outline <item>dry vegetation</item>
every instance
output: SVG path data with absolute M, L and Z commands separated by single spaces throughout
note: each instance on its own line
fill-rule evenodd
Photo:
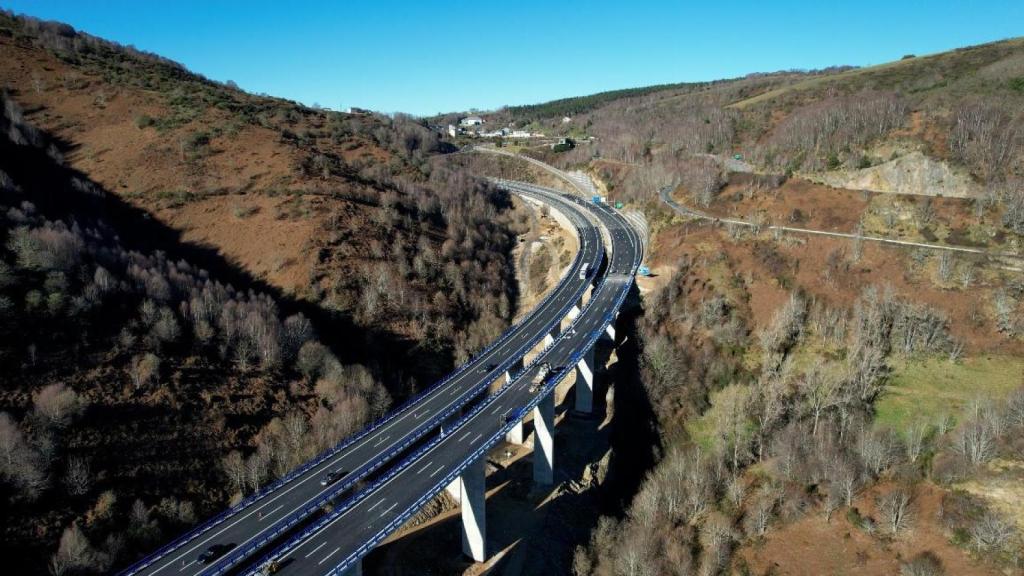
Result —
M 994 574 L 1021 570 L 1021 523 L 1012 485 L 1021 481 L 1018 408 L 1023 396 L 1024 281 L 1019 273 L 998 268 L 1020 260 L 882 247 L 857 240 L 770 234 L 758 228 L 693 226 L 659 204 L 657 190 L 669 186 L 679 201 L 712 214 L 768 223 L 1009 252 L 1021 250 L 1024 197 L 1024 123 L 1020 40 L 1011 40 L 870 68 L 781 74 L 567 101 L 495 114 L 580 139 L 578 147 L 563 154 L 540 148 L 525 151 L 563 168 L 584 168 L 601 178 L 612 199 L 635 204 L 645 212 L 655 238 L 648 264 L 662 277 L 650 279 L 638 336 L 643 349 L 640 379 L 659 419 L 662 453 L 621 518 L 605 518 L 575 555 L 577 574 L 782 574 L 842 572 L 881 574 Z M 849 173 L 917 153 L 969 177 L 965 198 L 937 198 L 923 187 L 918 198 L 830 188 L 809 182 L 813 174 Z M 558 116 L 571 110 L 576 115 L 564 126 Z
M 666 285 L 646 299 L 639 333 L 643 346 L 642 383 L 656 407 L 665 453 L 634 498 L 622 521 L 604 520 L 576 555 L 577 574 L 802 573 L 835 569 L 812 560 L 814 540 L 829 541 L 833 530 L 857 531 L 856 543 L 837 565 L 856 565 L 855 551 L 885 560 L 859 565 L 868 573 L 891 573 L 902 565 L 889 551 L 894 544 L 907 553 L 902 562 L 907 573 L 932 560 L 952 573 L 996 574 L 1001 566 L 1015 566 L 1021 543 L 1009 516 L 982 500 L 948 488 L 977 473 L 991 458 L 1017 458 L 1016 406 L 1024 393 L 1020 374 L 1008 374 L 1012 393 L 966 401 L 964 411 L 918 412 L 878 425 L 876 407 L 886 396 L 895 370 L 926 357 L 954 367 L 964 350 L 951 330 L 947 308 L 922 303 L 913 294 L 899 295 L 871 270 L 877 261 L 894 255 L 868 252 L 856 267 L 868 286 L 850 299 L 834 297 L 835 291 L 848 293 L 857 287 L 830 287 L 801 279 L 788 253 L 802 251 L 800 245 L 777 251 L 756 238 L 733 240 L 725 231 L 690 229 L 684 245 L 669 237 L 679 232 L 678 224 L 661 232 L 653 259 L 672 258 L 676 272 Z M 996 348 L 1006 337 L 998 333 L 996 317 L 969 330 L 982 333 L 969 338 L 974 347 Z M 1010 336 L 1011 354 L 1020 354 L 1020 343 Z M 795 534 L 808 543 L 802 549 L 791 539 Z M 776 281 L 789 276 L 788 291 Z M 784 298 L 767 298 L 765 292 L 780 294 Z
M 0 361 L 5 375 L 0 380 L 0 509 L 5 520 L 2 551 L 18 574 L 104 573 L 123 565 L 350 434 L 482 347 L 506 327 L 517 305 L 511 257 L 517 221 L 508 195 L 431 157 L 450 150 L 421 122 L 411 118 L 340 114 L 250 93 L 194 75 L 176 63 L 87 35 L 65 26 L 0 12 L 0 85 L 4 86 L 0 170 Z

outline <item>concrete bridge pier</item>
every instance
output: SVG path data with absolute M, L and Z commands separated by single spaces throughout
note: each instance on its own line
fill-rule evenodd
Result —
M 524 441 L 524 420 L 519 420 L 506 434 L 506 442 L 518 445 L 522 445 Z
M 615 312 L 613 319 L 606 328 L 604 332 L 601 336 L 601 341 L 609 342 L 614 345 L 616 341 L 616 330 L 615 326 L 618 316 L 618 312 Z
M 505 377 L 506 383 L 511 382 L 515 376 L 519 374 L 522 370 L 524 366 L 523 358 L 518 358 L 508 369 L 505 373 Z
M 535 433 L 533 449 L 533 462 L 534 480 L 536 484 L 549 485 L 553 483 L 553 448 L 554 420 L 554 392 L 549 392 L 534 409 L 534 425 Z
M 485 489 L 486 457 L 482 457 L 464 470 L 458 481 L 461 493 L 462 539 L 463 553 L 477 562 L 484 562 L 486 558 L 485 542 L 486 538 L 486 493 Z
M 570 322 L 575 320 L 581 313 L 584 305 L 582 295 L 579 300 L 575 303 L 573 307 L 568 314 L 568 318 Z
M 594 379 L 595 358 L 593 345 L 590 348 L 577 363 L 576 368 L 575 393 L 575 411 L 590 414 L 593 409 L 593 401 Z
M 458 478 L 446 487 L 446 491 L 457 503 L 461 503 L 461 492 Z M 441 434 L 445 434 L 454 427 L 454 426 L 459 419 L 459 415 L 457 414 L 442 423 L 441 428 Z
M 545 349 L 552 345 L 559 336 L 561 332 L 561 328 L 560 324 L 556 324 L 551 330 L 548 334 L 546 334 L 543 341 L 543 345 Z

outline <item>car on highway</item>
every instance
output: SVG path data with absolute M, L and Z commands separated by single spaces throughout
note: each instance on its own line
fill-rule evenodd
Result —
M 327 486 L 335 482 L 343 477 L 349 473 L 345 470 L 339 470 L 337 471 L 331 471 L 322 477 L 320 482 L 321 486 Z
M 520 408 L 518 409 L 512 409 L 505 412 L 502 416 L 499 421 L 500 424 L 503 425 L 522 420 L 526 413 L 526 408 Z
M 216 544 L 208 547 L 197 557 L 197 562 L 202 565 L 206 565 L 211 563 L 222 556 L 234 546 L 227 544 Z
M 495 369 L 499 366 L 495 363 L 490 363 L 480 368 L 479 371 L 480 374 L 485 374 L 489 373 Z

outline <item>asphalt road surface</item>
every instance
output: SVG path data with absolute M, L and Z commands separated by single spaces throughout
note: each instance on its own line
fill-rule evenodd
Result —
M 552 320 L 564 316 L 591 280 L 579 280 L 579 270 L 585 262 L 594 271 L 603 253 L 603 244 L 597 228 L 579 212 L 566 209 L 562 211 L 579 228 L 581 255 L 549 297 L 492 347 L 474 358 L 446 383 L 401 409 L 389 420 L 307 470 L 279 484 L 257 498 L 241 503 L 224 516 L 206 524 L 125 571 L 122 575 L 165 576 L 191 576 L 218 574 L 258 553 L 257 546 L 268 541 L 287 528 L 296 526 L 318 511 L 317 503 L 330 497 L 379 469 L 404 448 L 438 427 L 430 421 L 440 414 L 454 412 L 478 396 L 474 391 L 504 375 L 506 361 L 521 356 L 523 351 L 533 348 L 549 331 Z M 208 565 L 200 563 L 197 557 L 212 546 L 222 554 Z M 326 486 L 321 486 L 321 479 L 330 471 L 347 473 L 343 478 Z M 537 192 L 523 191 L 524 195 L 537 197 Z
M 622 217 L 605 205 L 598 206 L 574 197 L 523 184 L 505 184 L 516 192 L 544 193 L 549 203 L 565 205 L 567 201 L 598 218 L 612 240 L 612 252 L 605 280 L 595 291 L 581 315 L 527 370 L 506 387 L 480 404 L 452 430 L 438 437 L 409 459 L 402 462 L 379 483 L 361 492 L 334 512 L 315 523 L 291 542 L 262 559 L 249 569 L 255 574 L 270 559 L 277 560 L 279 568 L 276 574 L 284 576 L 318 576 L 341 573 L 360 559 L 373 546 L 402 525 L 421 504 L 438 493 L 469 464 L 475 461 L 501 438 L 511 422 L 507 417 L 536 404 L 544 394 L 551 393 L 554 383 L 540 393 L 531 393 L 529 389 L 541 360 L 568 372 L 578 354 L 591 346 L 607 324 L 608 314 L 615 312 L 631 283 L 642 254 L 640 239 Z

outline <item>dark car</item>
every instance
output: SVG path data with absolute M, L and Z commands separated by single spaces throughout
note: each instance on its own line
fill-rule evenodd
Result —
M 209 564 L 223 555 L 233 547 L 231 545 L 221 544 L 216 544 L 210 546 L 199 555 L 197 559 L 197 562 L 204 565 Z
M 322 486 L 327 486 L 331 484 L 345 476 L 349 472 L 344 470 L 338 471 L 330 471 L 322 478 L 320 482 Z
M 497 368 L 497 364 L 495 363 L 490 363 L 480 369 L 480 374 L 485 374 L 490 372 Z

